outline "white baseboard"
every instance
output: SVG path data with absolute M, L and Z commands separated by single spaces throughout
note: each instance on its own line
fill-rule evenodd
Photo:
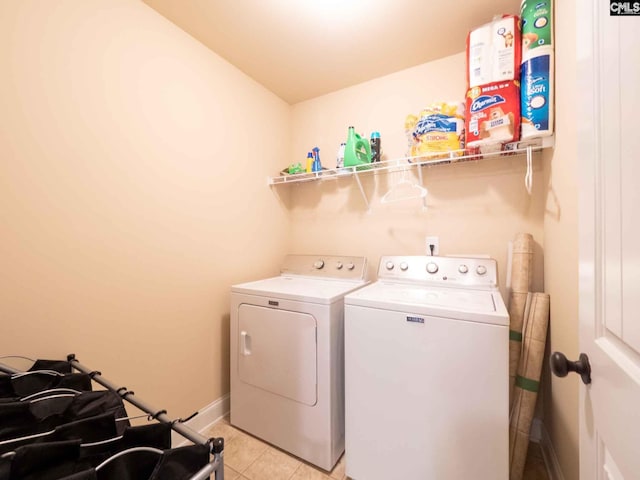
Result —
M 199 414 L 183 424 L 194 430 L 201 433 L 202 433 L 227 414 L 230 410 L 230 395 L 227 394 L 199 410 Z M 177 432 L 172 431 L 172 446 L 176 447 L 185 445 L 191 443 Z
M 542 421 L 537 418 L 533 420 L 531 431 L 530 440 L 540 444 L 545 464 L 550 480 L 564 480 L 564 476 L 560 467 L 559 462 L 549 435 Z

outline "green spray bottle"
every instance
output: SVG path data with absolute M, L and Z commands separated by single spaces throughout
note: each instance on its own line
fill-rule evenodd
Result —
M 348 130 L 348 134 L 344 156 L 344 167 L 358 166 L 371 163 L 371 150 L 369 141 L 356 133 L 354 127 L 350 126 Z

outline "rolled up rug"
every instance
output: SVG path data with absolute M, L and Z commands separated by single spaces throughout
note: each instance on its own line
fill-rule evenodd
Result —
M 512 408 L 514 396 L 513 391 L 519 362 L 522 350 L 523 328 L 524 320 L 530 306 L 532 293 L 525 293 L 511 292 L 508 311 L 510 319 L 509 342 L 509 408 Z
M 548 294 L 542 293 L 532 293 L 529 306 L 525 319 L 523 334 L 522 350 L 515 380 L 514 391 L 514 399 L 510 414 L 509 445 L 510 480 L 522 480 L 529 442 L 530 431 L 536 403 L 545 349 L 549 319 L 550 298 Z
M 531 291 L 533 274 L 532 268 L 533 258 L 533 238 L 531 234 L 525 233 L 518 233 L 513 242 L 511 261 L 511 290 L 508 307 L 510 319 L 509 369 L 510 383 L 509 406 L 513 405 L 513 386 L 515 381 L 516 373 L 522 347 L 522 334 L 527 294 Z

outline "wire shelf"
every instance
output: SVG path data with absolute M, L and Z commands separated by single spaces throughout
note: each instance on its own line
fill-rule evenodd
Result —
M 413 157 L 404 157 L 368 164 L 323 170 L 318 172 L 293 174 L 269 177 L 268 185 L 277 185 L 329 180 L 353 176 L 357 176 L 380 172 L 404 170 L 415 167 L 443 165 L 468 161 L 477 161 L 485 158 L 529 154 L 534 151 L 539 151 L 545 148 L 550 148 L 554 146 L 554 136 L 546 137 L 510 143 L 498 146 L 499 150 L 478 152 L 466 150 L 461 150 L 446 152 L 435 152 L 430 154 Z

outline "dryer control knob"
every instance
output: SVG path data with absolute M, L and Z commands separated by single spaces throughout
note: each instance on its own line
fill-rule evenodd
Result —
M 400 264 L 400 268 L 402 271 L 406 271 L 408 268 L 408 264 L 405 262 L 401 262 Z
M 313 264 L 314 268 L 318 269 L 318 270 L 323 268 L 324 266 L 324 261 L 322 260 L 318 260 Z
M 355 265 L 351 262 L 346 265 L 346 266 L 348 270 L 353 270 L 355 267 Z
M 435 274 L 438 270 L 438 266 L 437 264 L 433 262 L 428 262 L 426 268 L 427 272 L 431 274 Z
M 336 270 L 337 269 L 339 270 L 343 268 L 343 266 L 342 262 L 337 262 L 336 266 Z
M 469 273 L 468 272 L 469 270 L 467 265 L 462 264 L 458 267 L 458 271 L 463 274 Z
M 394 266 L 394 263 L 390 261 L 386 262 L 386 266 L 385 264 L 387 270 L 393 270 Z
M 479 275 L 485 275 L 487 272 L 487 268 L 483 265 L 478 265 L 476 269 L 476 273 Z

